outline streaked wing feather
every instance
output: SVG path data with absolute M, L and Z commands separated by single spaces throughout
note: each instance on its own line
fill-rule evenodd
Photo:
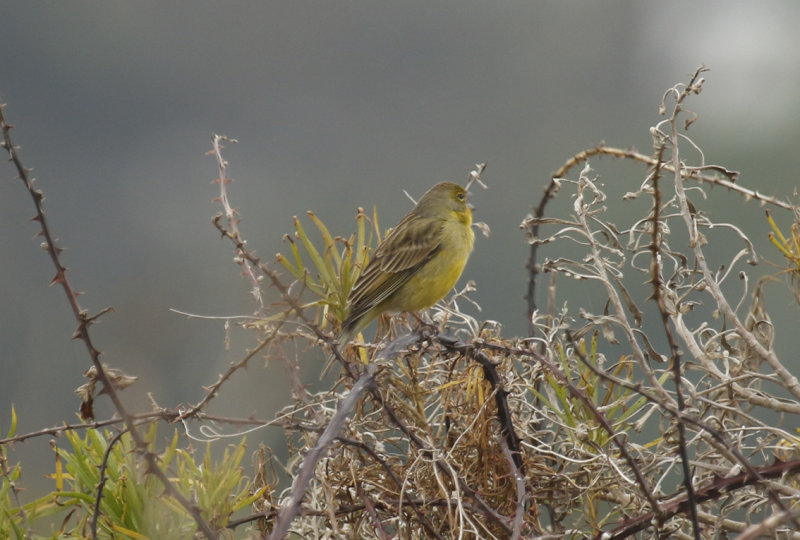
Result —
M 369 283 L 365 283 L 365 288 L 352 298 L 348 321 L 356 321 L 359 319 L 371 309 L 379 304 L 397 290 L 413 275 L 413 271 L 404 271 L 404 272 L 389 274 L 380 272 L 375 274 Z M 369 286 L 372 283 L 373 287 Z
M 442 220 L 409 215 L 400 223 L 376 250 L 374 260 L 379 261 L 381 270 L 385 272 L 400 272 L 416 266 L 429 258 L 439 245 L 441 238 Z
M 409 215 L 395 227 L 378 248 L 354 286 L 350 296 L 351 309 L 347 321 L 354 321 L 389 297 L 413 276 L 417 269 L 425 263 L 439 248 L 441 223 L 439 220 Z

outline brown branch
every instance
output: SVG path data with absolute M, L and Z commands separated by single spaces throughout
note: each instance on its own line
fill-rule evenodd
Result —
M 778 478 L 785 474 L 795 474 L 800 473 L 800 459 L 787 462 L 776 460 L 773 464 L 755 468 L 752 472 L 748 471 L 734 476 L 725 478 L 717 477 L 707 486 L 697 489 L 695 502 L 690 502 L 686 493 L 672 498 L 662 505 L 663 517 L 668 518 L 689 511 L 692 504 L 697 504 L 716 499 L 726 494 L 745 487 L 761 483 L 766 479 Z M 628 520 L 612 530 L 604 532 L 596 536 L 594 540 L 622 540 L 650 527 L 655 516 L 653 511 Z M 784 508 L 784 513 L 792 519 L 797 520 L 798 514 Z
M 227 221 L 227 227 L 234 235 L 239 235 L 238 225 L 239 221 L 238 217 L 238 211 L 230 206 L 227 194 L 227 185 L 232 182 L 227 173 L 228 162 L 223 159 L 221 151 L 223 147 L 223 142 L 229 142 L 234 143 L 239 142 L 235 139 L 231 139 L 225 136 L 215 134 L 212 142 L 213 150 L 209 152 L 213 153 L 216 159 L 218 168 L 218 178 L 214 181 L 220 185 L 220 195 L 216 200 L 223 206 L 223 210 Z M 251 294 L 259 307 L 259 312 L 263 314 L 265 310 L 260 281 L 257 277 L 253 266 L 247 259 L 237 256 L 236 261 L 242 268 L 243 274 L 248 278 L 252 285 Z
M 652 255 L 651 269 L 652 273 L 653 298 L 655 299 L 670 349 L 670 365 L 672 369 L 675 387 L 676 405 L 680 415 L 676 417 L 679 441 L 679 451 L 681 459 L 684 485 L 686 492 L 695 539 L 700 540 L 701 535 L 692 477 L 685 433 L 685 425 L 681 418 L 685 407 L 682 389 L 681 358 L 681 352 L 670 326 L 670 316 L 663 294 L 665 286 L 662 279 L 661 250 L 661 223 L 660 219 L 661 201 L 661 194 L 659 183 L 663 154 L 667 145 L 663 143 L 658 146 L 656 153 L 656 165 L 653 172 L 650 176 L 653 187 L 652 238 L 650 247 Z
M 135 443 L 136 449 L 147 461 L 147 471 L 155 475 L 164 486 L 166 492 L 190 513 L 205 536 L 210 539 L 218 536 L 202 516 L 198 508 L 181 495 L 158 464 L 157 455 L 149 451 L 143 438 L 136 428 L 134 417 L 128 413 L 121 400 L 116 389 L 100 359 L 101 352 L 95 347 L 88 328 L 97 319 L 97 315 L 91 317 L 87 311 L 81 308 L 77 300 L 78 294 L 73 288 L 66 276 L 66 267 L 61 263 L 60 256 L 62 248 L 57 247 L 44 213 L 43 204 L 44 196 L 41 190 L 34 188 L 29 172 L 22 164 L 19 154 L 10 137 L 11 125 L 6 122 L 3 112 L 5 105 L 0 103 L 0 127 L 2 131 L 3 140 L 0 144 L 8 153 L 17 170 L 19 178 L 23 181 L 33 201 L 36 211 L 33 221 L 38 221 L 41 228 L 39 235 L 45 238 L 45 248 L 56 270 L 56 274 L 50 284 L 60 284 L 64 291 L 75 318 L 78 323 L 78 327 L 73 337 L 81 340 L 85 344 L 93 365 L 97 371 L 97 377 L 103 385 L 103 392 L 107 394 L 124 422 Z
M 100 507 L 102 499 L 104 487 L 107 479 L 105 472 L 107 468 L 111 452 L 116 443 L 118 443 L 127 430 L 119 431 L 109 442 L 105 450 L 99 473 L 100 480 L 97 487 L 97 493 L 95 499 L 94 508 L 91 521 L 91 531 L 93 540 L 97 540 L 97 526 L 100 513 Z
M 526 298 L 528 309 L 528 334 L 531 338 L 534 333 L 533 316 L 537 309 L 536 300 L 536 280 L 539 273 L 540 269 L 537 263 L 537 257 L 539 244 L 537 240 L 540 225 L 538 221 L 527 228 L 530 238 L 530 250 L 529 257 L 526 267 L 529 275 L 528 282 L 528 289 L 526 293 Z M 534 217 L 538 220 L 544 217 L 545 208 L 548 202 L 554 197 L 558 190 L 558 184 L 556 180 L 559 176 L 554 175 L 545 189 L 544 193 L 537 206 L 534 213 Z M 521 227 L 525 228 L 524 222 Z
M 494 393 L 498 419 L 501 426 L 501 432 L 512 455 L 515 469 L 510 471 L 512 478 L 518 474 L 524 474 L 524 466 L 519 438 L 514 427 L 513 420 L 508 403 L 507 397 L 510 393 L 504 388 L 496 368 L 497 366 L 492 360 L 477 348 L 447 335 L 439 334 L 435 339 L 441 344 L 451 350 L 467 353 L 482 366 L 485 379 L 489 382 Z

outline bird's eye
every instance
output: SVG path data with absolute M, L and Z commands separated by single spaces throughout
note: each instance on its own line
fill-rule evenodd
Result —
M 461 201 L 464 201 L 466 197 L 466 194 L 462 192 L 460 192 L 457 194 L 457 198 Z

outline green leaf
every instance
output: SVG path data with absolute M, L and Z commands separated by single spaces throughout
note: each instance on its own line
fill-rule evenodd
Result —
M 8 438 L 12 437 L 15 435 L 17 426 L 17 417 L 14 405 L 12 403 L 11 412 L 11 424 L 8 435 Z
M 312 212 L 308 211 L 307 213 L 320 231 L 322 235 L 325 246 L 326 258 L 332 257 L 335 259 L 337 268 L 341 267 L 342 262 L 341 257 L 335 248 L 335 241 L 322 221 Z
M 294 221 L 296 229 L 296 233 L 311 258 L 314 265 L 319 273 L 321 280 L 325 283 L 331 283 L 333 280 L 330 271 L 327 267 L 323 258 L 308 237 L 298 218 L 294 217 Z

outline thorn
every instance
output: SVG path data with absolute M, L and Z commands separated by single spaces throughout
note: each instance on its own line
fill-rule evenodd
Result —
M 92 324 L 96 322 L 99 318 L 105 314 L 110 312 L 113 311 L 113 307 L 110 306 L 103 309 L 96 314 L 92 316 L 87 318 L 86 320 L 88 324 Z M 98 350 L 98 354 L 100 354 L 99 352 Z M 81 294 L 83 293 L 78 293 Z
M 65 276 L 63 272 L 59 272 L 51 281 L 48 286 L 51 286 L 58 283 L 64 283 L 65 281 Z

